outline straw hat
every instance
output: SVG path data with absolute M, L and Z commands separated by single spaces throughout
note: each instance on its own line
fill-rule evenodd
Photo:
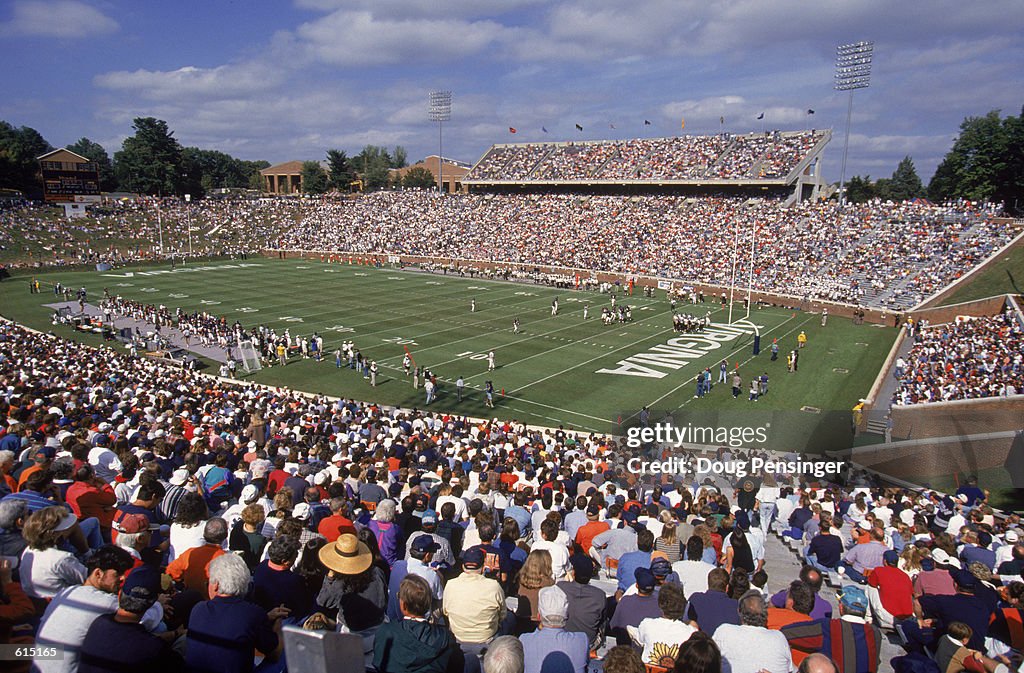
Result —
M 359 541 L 356 535 L 347 533 L 339 536 L 335 542 L 324 546 L 319 551 L 319 557 L 322 563 L 329 569 L 344 575 L 359 575 L 368 569 L 372 563 L 372 554 L 366 544 Z

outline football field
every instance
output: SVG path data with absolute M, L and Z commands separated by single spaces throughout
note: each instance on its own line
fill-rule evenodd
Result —
M 100 272 L 47 272 L 36 276 L 45 284 L 41 295 L 28 294 L 28 277 L 11 278 L 0 284 L 3 314 L 37 328 L 48 330 L 53 281 L 88 290 L 90 303 L 98 304 L 105 288 L 126 298 L 222 316 L 247 328 L 261 324 L 305 338 L 315 332 L 325 339 L 324 361 L 292 359 L 287 366 L 269 367 L 247 378 L 258 382 L 388 404 L 422 408 L 426 396 L 403 372 L 402 361 L 407 349 L 417 365 L 431 369 L 438 377 L 439 393 L 431 408 L 475 416 L 499 416 L 544 425 L 608 432 L 636 422 L 641 407 L 650 407 L 652 422 L 670 413 L 676 426 L 684 422 L 771 426 L 768 444 L 774 448 L 816 452 L 833 448 L 849 434 L 849 410 L 869 389 L 895 337 L 895 330 L 833 318 L 822 328 L 819 315 L 779 307 L 753 308 L 747 321 L 741 302 L 734 307 L 734 325 L 727 325 L 728 310 L 715 301 L 693 306 L 681 302 L 676 310 L 702 316 L 710 310 L 712 325 L 703 335 L 673 332 L 669 301 L 660 289 L 655 298 L 619 291 L 618 303 L 632 306 L 632 322 L 602 325 L 600 308 L 611 305 L 608 294 L 434 273 L 295 259 L 258 259 L 230 262 L 195 263 L 183 268 L 149 266 Z M 376 388 L 355 371 L 336 368 L 332 352 L 346 339 L 381 367 Z M 717 382 L 721 360 L 728 360 L 729 379 L 698 400 L 694 377 L 707 366 Z M 767 373 L 770 391 L 756 402 L 747 400 L 751 378 Z M 787 372 L 785 354 L 797 347 L 797 334 L 808 335 L 796 372 Z M 497 392 L 494 411 L 484 407 L 483 387 L 489 379 Z M 732 398 L 731 377 L 737 367 L 744 384 L 739 399 Z M 467 383 L 465 400 L 457 402 L 454 381 L 461 375 Z M 780 359 L 770 360 L 770 345 L 778 339 Z M 56 328 L 61 335 L 87 340 L 64 326 Z M 761 353 L 753 356 L 754 333 L 760 333 Z M 494 352 L 495 369 L 488 372 L 487 353 Z M 521 333 L 513 334 L 514 318 L 520 321 Z M 552 316 L 552 301 L 558 297 L 558 313 Z

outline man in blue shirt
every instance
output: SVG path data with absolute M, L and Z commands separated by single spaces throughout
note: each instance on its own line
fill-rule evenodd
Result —
M 193 608 L 188 621 L 186 663 L 188 670 L 213 673 L 251 673 L 254 669 L 254 654 L 256 650 L 264 654 L 267 661 L 275 661 L 281 654 L 282 644 L 275 630 L 275 622 L 289 614 L 288 608 L 276 607 L 267 612 L 244 598 L 249 588 L 250 578 L 248 568 L 240 556 L 225 554 L 211 562 L 209 568 L 209 588 L 212 599 L 198 604 Z
M 520 636 L 524 651 L 524 673 L 586 673 L 589 661 L 589 645 L 587 636 L 583 633 L 566 631 L 564 627 L 567 621 L 569 605 L 566 595 L 559 586 L 549 586 L 541 589 L 538 595 L 538 609 L 540 620 L 540 625 L 537 631 Z
M 504 513 L 504 518 L 512 518 L 519 526 L 521 538 L 529 539 L 532 533 L 531 528 L 532 518 L 530 513 L 526 507 L 527 503 L 527 495 L 523 492 L 517 492 L 514 497 L 514 504 L 506 509 Z
M 637 568 L 646 568 L 650 567 L 654 541 L 653 532 L 643 529 L 636 534 L 637 551 L 628 552 L 619 557 L 618 562 L 617 575 L 618 583 L 615 600 L 619 600 L 634 582 L 634 573 Z
M 701 631 L 705 633 L 714 633 L 720 625 L 725 624 L 739 625 L 738 601 L 727 595 L 729 575 L 723 568 L 716 568 L 708 573 L 708 590 L 704 592 L 699 592 L 691 594 L 684 621 L 696 621 Z
M 972 475 L 967 478 L 966 483 L 957 490 L 955 494 L 957 496 L 963 495 L 967 497 L 967 501 L 964 508 L 967 511 L 982 502 L 986 500 L 986 496 L 983 490 L 978 487 L 977 482 L 977 477 Z

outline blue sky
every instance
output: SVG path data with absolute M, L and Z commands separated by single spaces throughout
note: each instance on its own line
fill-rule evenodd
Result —
M 11 0 L 0 3 L 0 52 L 5 68 L 0 120 L 36 128 L 56 147 L 87 136 L 114 154 L 139 115 L 165 119 L 183 145 L 222 150 L 243 159 L 322 159 L 330 147 L 356 154 L 365 144 L 404 145 L 412 162 L 438 150 L 437 125 L 427 121 L 427 94 L 436 88 L 453 90 L 452 120 L 444 128 L 444 155 L 474 163 L 493 142 L 623 138 L 769 129 L 832 128 L 835 136 L 825 155 L 825 177 L 838 181 L 848 97 L 832 88 L 836 44 L 873 39 L 876 51 L 871 89 L 855 93 L 848 175 L 889 176 L 902 156 L 910 154 L 926 182 L 951 144 L 964 117 L 998 109 L 1018 115 L 1024 100 L 1024 3 L 1019 0 L 896 2 L 889 0 L 724 0 L 720 2 L 681 0 L 225 0 L 158 2 L 119 0 Z

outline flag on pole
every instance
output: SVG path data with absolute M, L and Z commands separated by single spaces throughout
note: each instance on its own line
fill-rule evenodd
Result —
M 583 126 L 578 123 L 574 125 L 575 126 L 577 130 L 582 132 L 583 130 Z
M 724 116 L 721 116 L 720 119 L 720 124 L 724 125 Z
M 614 124 L 612 123 L 609 124 L 610 129 L 614 129 L 616 128 Z
M 763 112 L 759 114 L 757 118 L 758 120 L 762 120 L 764 117 L 764 112 Z
M 544 128 L 542 125 L 542 132 L 547 133 L 548 133 L 548 131 L 545 126 Z
M 644 125 L 646 126 L 650 126 L 651 124 L 651 122 L 650 121 L 645 119 L 644 121 Z
M 808 115 L 812 115 L 816 113 L 815 112 L 813 109 L 808 109 L 807 112 Z
M 517 129 L 513 127 L 509 127 L 509 132 L 513 134 L 517 133 Z

